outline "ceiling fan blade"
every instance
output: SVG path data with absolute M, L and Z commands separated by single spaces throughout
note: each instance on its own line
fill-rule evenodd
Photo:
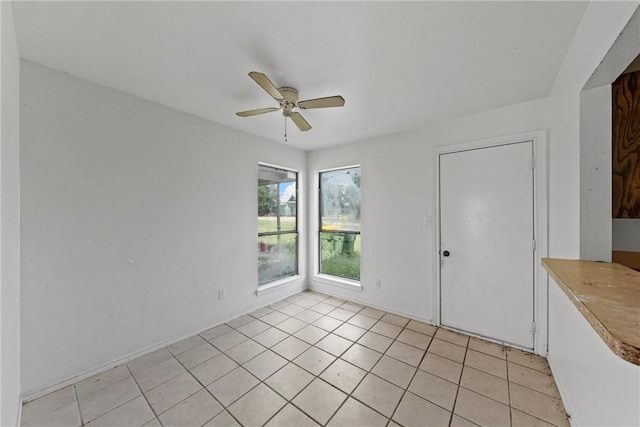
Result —
M 290 117 L 292 121 L 296 124 L 300 131 L 307 131 L 311 129 L 311 128 L 310 124 L 297 112 L 293 112 Z
M 338 95 L 339 96 L 335 96 L 306 100 L 297 102 L 298 107 L 304 109 L 322 108 L 335 107 L 340 107 L 344 105 L 345 101 L 343 97 Z
M 241 117 L 245 117 L 262 114 L 266 113 L 280 110 L 280 108 L 276 107 L 271 107 L 267 108 L 264 108 L 258 109 L 239 112 L 235 114 Z
M 283 95 L 279 91 L 276 87 L 269 79 L 265 74 L 253 71 L 248 74 L 257 83 L 271 96 L 278 101 L 280 101 L 284 99 Z

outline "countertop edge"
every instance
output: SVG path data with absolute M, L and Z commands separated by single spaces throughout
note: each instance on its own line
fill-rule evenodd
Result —
M 553 278 L 563 292 L 569 299 L 610 349 L 615 355 L 628 362 L 640 366 L 640 348 L 616 338 L 598 318 L 575 294 L 565 282 L 550 265 L 545 262 L 546 258 L 542 258 L 542 265 Z M 576 263 L 581 261 L 574 260 Z

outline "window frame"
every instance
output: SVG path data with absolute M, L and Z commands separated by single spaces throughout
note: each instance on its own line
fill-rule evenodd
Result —
M 262 162 L 258 162 L 258 177 L 257 181 L 259 181 L 260 168 L 268 168 L 279 171 L 295 174 L 295 196 L 296 200 L 295 219 L 295 228 L 291 230 L 270 231 L 264 232 L 257 231 L 257 237 L 259 242 L 260 237 L 265 237 L 283 235 L 295 235 L 295 267 L 293 273 L 275 278 L 261 283 L 258 271 L 258 289 L 268 288 L 278 284 L 278 282 L 287 282 L 299 276 L 300 262 L 300 231 L 299 222 L 300 216 L 299 214 L 300 210 L 299 198 L 300 186 L 300 172 L 294 169 Z M 279 194 L 278 197 L 278 211 L 280 206 L 279 201 Z M 258 183 L 256 190 L 260 187 Z M 255 200 L 258 201 L 258 196 Z
M 354 285 L 360 288 L 360 284 L 362 275 L 360 270 L 360 277 L 356 279 L 351 277 L 343 276 L 327 273 L 322 271 L 322 233 L 341 234 L 353 234 L 361 237 L 361 221 L 359 231 L 347 230 L 322 230 L 323 226 L 322 215 L 323 211 L 322 192 L 322 175 L 325 173 L 357 168 L 360 168 L 360 176 L 362 176 L 362 165 L 358 164 L 344 166 L 320 170 L 317 174 L 318 179 L 317 218 L 318 224 L 316 236 L 317 240 L 317 263 L 316 278 L 324 278 L 332 282 L 337 282 L 352 286 Z M 361 257 L 360 259 L 360 268 L 361 266 Z

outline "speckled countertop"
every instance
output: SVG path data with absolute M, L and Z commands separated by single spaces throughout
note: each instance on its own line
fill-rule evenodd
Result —
M 613 352 L 623 359 L 633 364 L 640 365 L 640 273 L 620 264 L 584 261 L 543 258 L 542 263 L 560 287 Z

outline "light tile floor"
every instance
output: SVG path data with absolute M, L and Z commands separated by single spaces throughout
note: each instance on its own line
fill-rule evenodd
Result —
M 23 425 L 90 426 L 297 426 L 491 426 L 565 426 L 569 424 L 548 364 L 543 358 L 322 294 L 306 291 L 184 340 L 25 404 L 23 408 Z

